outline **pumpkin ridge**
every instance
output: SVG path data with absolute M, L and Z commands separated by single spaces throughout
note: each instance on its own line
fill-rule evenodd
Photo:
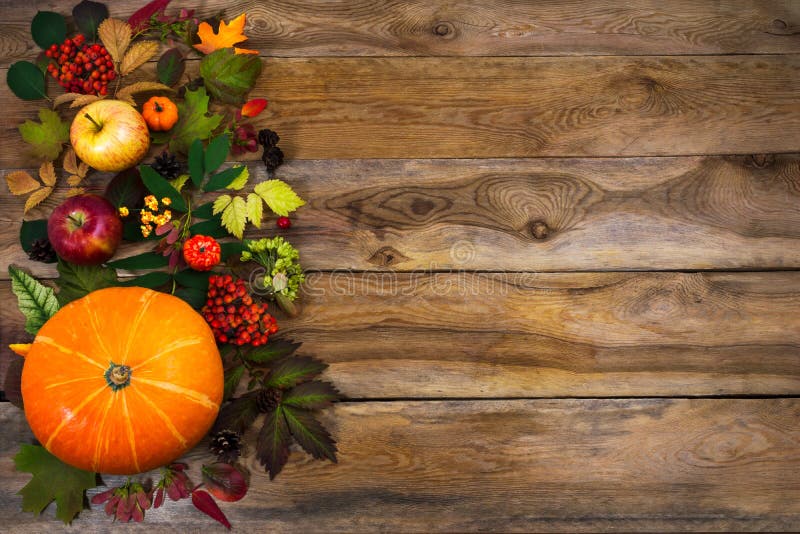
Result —
M 158 353 L 139 363 L 134 366 L 131 366 L 131 371 L 135 371 L 140 369 L 155 360 L 165 355 L 178 349 L 189 347 L 193 345 L 201 344 L 203 340 L 194 336 L 193 338 L 185 338 L 171 343 Z
M 98 318 L 94 307 L 90 306 L 90 298 L 92 294 L 91 293 L 79 300 L 83 303 L 89 318 L 89 323 L 100 346 L 106 352 L 106 357 L 109 361 L 113 360 L 113 355 L 106 344 L 104 337 L 101 333 L 98 322 Z
M 184 437 L 173 424 L 171 420 L 164 411 L 160 409 L 153 401 L 143 394 L 137 391 L 136 392 L 137 394 L 149 407 L 164 423 L 167 428 L 170 432 L 179 442 L 184 448 L 187 444 L 187 441 Z M 130 418 L 128 420 L 130 423 Z
M 136 469 L 138 472 L 140 469 L 136 449 L 135 436 L 127 401 L 126 390 L 122 390 L 121 395 L 123 411 L 123 418 L 128 436 L 129 441 L 131 448 L 131 453 L 133 462 Z
M 98 378 L 95 376 L 87 376 L 85 377 L 77 378 L 56 383 L 49 384 L 43 389 L 48 390 L 53 389 L 62 386 L 72 384 L 78 382 L 91 380 L 95 380 Z
M 138 332 L 139 326 L 152 302 L 157 295 L 155 291 L 148 290 L 148 292 L 144 294 L 140 300 L 142 304 L 137 314 L 130 325 L 128 338 L 122 356 L 121 365 L 125 365 L 130 354 L 132 344 Z
M 56 342 L 51 338 L 44 336 L 37 336 L 34 342 L 40 342 L 50 346 L 50 347 L 54 348 L 63 353 L 76 356 L 88 363 L 92 364 L 100 369 L 105 370 L 105 367 L 95 360 L 89 357 L 89 356 L 78 351 L 64 346 Z
M 105 384 L 104 385 L 92 393 L 86 396 L 80 404 L 72 410 L 69 416 L 64 417 L 57 427 L 48 438 L 45 446 L 49 451 L 53 441 L 57 436 L 67 425 L 74 418 L 96 397 L 108 387 Z
M 95 445 L 95 450 L 92 463 L 92 468 L 96 471 L 99 464 L 99 459 L 101 447 L 104 441 L 103 438 L 103 434 L 106 424 L 109 411 L 115 399 L 114 395 L 108 396 L 108 398 L 102 413 L 102 416 L 97 426 L 97 441 Z M 105 441 L 106 451 L 108 448 L 108 441 L 106 437 Z
M 149 379 L 147 378 L 137 377 L 136 381 L 170 392 L 185 396 L 189 400 L 191 400 L 205 407 L 215 410 L 219 410 L 219 405 L 215 403 L 207 396 L 195 390 L 190 389 L 167 382 Z

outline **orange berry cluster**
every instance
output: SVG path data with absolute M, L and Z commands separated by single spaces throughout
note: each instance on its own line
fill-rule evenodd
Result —
M 71 92 L 85 94 L 106 95 L 108 83 L 116 78 L 113 61 L 105 47 L 99 44 L 85 44 L 85 37 L 79 34 L 72 38 L 67 38 L 61 45 L 53 44 L 45 51 L 45 55 L 53 60 L 47 67 L 48 71 L 67 92 Z
M 235 279 L 230 275 L 211 275 L 209 279 L 209 286 L 206 303 L 200 312 L 211 327 L 216 340 L 221 343 L 229 343 L 241 346 L 247 344 L 254 346 L 259 346 L 267 343 L 269 335 L 274 334 L 278 329 L 275 319 L 267 312 L 267 303 L 255 303 L 248 293 L 244 280 Z

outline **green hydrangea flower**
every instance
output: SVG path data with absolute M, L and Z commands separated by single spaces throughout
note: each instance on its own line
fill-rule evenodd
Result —
M 271 238 L 263 238 L 259 240 L 245 240 L 246 249 L 241 253 L 241 261 L 255 261 L 267 270 L 263 280 L 263 288 L 275 295 L 281 295 L 291 301 L 296 299 L 300 286 L 306 278 L 299 263 L 299 251 L 281 236 Z

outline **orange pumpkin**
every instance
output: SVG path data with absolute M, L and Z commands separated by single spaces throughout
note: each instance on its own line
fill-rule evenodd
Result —
M 149 99 L 143 106 L 142 115 L 151 131 L 165 131 L 169 130 L 175 125 L 179 118 L 178 111 L 176 104 L 166 97 L 154 96 Z
M 223 393 L 223 370 L 220 356 L 211 331 L 205 320 L 183 301 L 171 295 L 137 287 L 115 287 L 96 291 L 65 306 L 43 325 L 25 357 L 21 385 L 25 414 L 36 438 L 52 453 L 66 463 L 85 470 L 116 474 L 134 474 L 168 464 L 198 443 L 209 430 L 218 413 Z

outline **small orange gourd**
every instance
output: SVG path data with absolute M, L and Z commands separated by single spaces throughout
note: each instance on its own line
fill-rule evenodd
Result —
M 149 99 L 143 106 L 142 115 L 151 131 L 165 131 L 169 130 L 175 125 L 179 118 L 178 111 L 176 104 L 166 97 L 154 96 Z
M 171 295 L 137 287 L 115 287 L 96 291 L 63 307 L 41 327 L 25 358 L 21 385 L 25 415 L 36 438 L 53 454 L 66 463 L 85 470 L 116 474 L 134 474 L 168 464 L 198 443 L 209 430 L 218 413 L 223 393 L 223 370 L 220 356 L 211 331 L 205 320 L 183 301 Z

